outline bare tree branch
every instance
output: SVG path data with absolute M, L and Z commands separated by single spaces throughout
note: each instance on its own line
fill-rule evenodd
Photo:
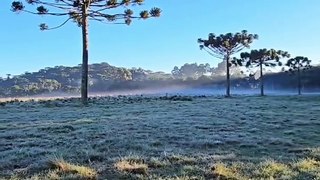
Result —
M 28 10 L 21 10 L 24 12 L 31 13 L 29 14 L 42 15 L 47 15 L 58 16 L 62 16 L 69 15 L 69 13 L 49 13 L 41 14 L 37 12 L 33 12 Z
M 47 30 L 52 30 L 57 29 L 63 26 L 71 19 L 73 19 L 71 17 L 69 18 L 59 25 L 55 27 L 46 29 Z
M 217 53 L 213 53 L 208 50 L 206 49 L 208 48 L 203 48 L 204 50 L 212 56 L 217 58 L 221 59 L 225 58 L 222 56 L 222 57 L 215 54 L 219 54 Z M 212 51 L 212 50 L 211 49 L 211 51 Z

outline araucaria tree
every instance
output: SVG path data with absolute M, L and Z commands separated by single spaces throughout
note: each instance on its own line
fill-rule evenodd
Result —
M 286 64 L 287 67 L 288 65 L 289 71 L 289 72 L 293 73 L 297 73 L 298 87 L 298 94 L 301 95 L 301 89 L 302 85 L 301 80 L 301 71 L 308 69 L 312 68 L 311 67 L 310 62 L 311 64 L 311 60 L 310 60 L 306 57 L 301 56 L 297 56 L 297 57 L 289 59 Z
M 264 84 L 263 71 L 263 67 L 265 66 L 269 67 L 282 66 L 282 64 L 279 59 L 285 58 L 289 58 L 290 57 L 289 53 L 285 51 L 279 50 L 269 49 L 271 50 L 264 49 L 260 49 L 258 50 L 252 50 L 250 53 L 246 52 L 240 54 L 241 58 L 240 60 L 244 63 L 247 68 L 253 68 L 258 67 L 260 72 L 260 80 L 261 96 L 264 96 Z
M 142 5 L 144 2 L 144 0 L 26 0 L 27 4 L 32 5 L 37 5 L 35 11 L 29 10 L 26 9 L 22 2 L 18 1 L 12 1 L 12 11 L 17 12 L 21 12 L 21 11 L 37 15 L 58 16 L 64 16 L 67 18 L 61 24 L 55 27 L 50 28 L 44 23 L 40 24 L 40 30 L 46 30 L 55 29 L 61 27 L 69 21 L 72 20 L 77 23 L 78 26 L 82 27 L 83 54 L 82 63 L 81 93 L 82 103 L 87 104 L 88 98 L 88 28 L 89 20 L 93 20 L 105 23 L 116 24 L 125 24 L 130 25 L 132 19 L 147 19 L 151 17 L 159 17 L 162 11 L 158 8 L 153 8 L 149 11 L 145 10 L 141 11 L 138 15 L 134 15 L 134 11 L 130 9 L 131 6 L 138 5 Z M 115 13 L 115 9 L 118 9 L 122 7 L 124 12 Z
M 224 34 L 217 36 L 215 34 L 211 33 L 209 34 L 208 39 L 198 39 L 198 43 L 200 44 L 200 49 L 204 49 L 205 50 L 211 55 L 217 58 L 222 59 L 226 61 L 226 80 L 227 78 L 226 87 L 226 96 L 230 98 L 230 73 L 229 71 L 232 64 L 231 63 L 231 57 L 232 55 L 241 51 L 245 48 L 249 48 L 251 43 L 256 39 L 258 39 L 258 35 L 256 34 L 250 34 L 245 30 L 242 31 L 235 34 L 230 33 Z

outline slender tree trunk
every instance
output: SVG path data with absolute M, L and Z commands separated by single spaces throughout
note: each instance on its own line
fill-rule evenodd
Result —
M 230 56 L 231 55 L 227 54 L 226 59 L 226 67 L 227 73 L 226 71 L 227 75 L 226 73 L 227 80 L 226 85 L 226 97 L 230 97 L 230 71 L 229 60 Z
M 88 102 L 88 27 L 87 10 L 86 3 L 83 3 L 82 8 L 82 32 L 83 48 L 82 67 L 82 71 L 81 90 L 81 99 L 83 104 L 86 105 Z
M 262 62 L 260 62 L 260 84 L 261 92 L 261 96 L 264 96 L 264 86 L 263 71 Z
M 300 68 L 298 68 L 298 95 L 301 95 L 301 85 L 302 87 L 301 82 L 301 73 L 300 75 L 301 71 L 300 73 Z

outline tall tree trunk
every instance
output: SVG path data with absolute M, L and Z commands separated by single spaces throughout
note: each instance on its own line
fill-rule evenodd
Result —
M 301 82 L 301 73 L 300 75 L 301 71 L 300 73 L 300 68 L 298 68 L 298 95 L 301 95 L 301 85 L 302 87 Z
M 226 71 L 227 75 L 226 73 L 227 80 L 226 85 L 226 97 L 230 97 L 230 71 L 229 60 L 230 56 L 228 53 L 225 58 L 226 58 L 226 67 L 227 73 Z
M 261 92 L 261 96 L 264 96 L 264 86 L 263 71 L 262 62 L 260 62 L 260 84 Z
M 82 71 L 81 90 L 81 99 L 83 104 L 86 105 L 88 102 L 88 27 L 87 10 L 86 3 L 83 3 L 82 8 L 82 32 L 83 48 L 82 67 Z

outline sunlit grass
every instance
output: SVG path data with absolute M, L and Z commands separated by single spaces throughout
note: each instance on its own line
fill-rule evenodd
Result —
M 148 169 L 148 165 L 142 162 L 137 162 L 133 160 L 127 159 L 123 159 L 121 160 L 120 160 L 114 164 L 114 167 L 118 170 L 122 172 L 124 172 L 136 174 L 147 174 Z
M 293 164 L 293 167 L 300 173 L 300 177 L 305 177 L 311 179 L 320 179 L 320 162 L 314 159 L 310 158 L 304 158 L 306 159 L 302 159 Z
M 314 159 L 306 158 L 301 160 L 296 163 L 295 162 L 295 166 L 299 171 L 303 172 L 307 172 L 318 171 L 320 172 L 320 162 L 319 162 Z
M 65 176 L 65 175 L 74 177 L 86 179 L 95 179 L 97 178 L 97 174 L 96 170 L 93 169 L 85 166 L 77 165 L 64 161 L 66 160 L 60 159 L 56 159 L 51 161 L 51 166 L 52 164 L 53 168 L 57 169 L 57 171 L 50 172 L 49 176 L 54 177 Z
M 320 148 L 315 148 L 311 149 L 309 156 L 319 161 L 320 161 Z
M 232 165 L 228 166 L 225 164 L 221 162 L 217 162 L 219 163 L 216 163 L 212 169 L 213 169 L 213 173 L 216 178 L 219 179 L 232 179 L 243 180 L 248 179 L 248 178 L 242 175 L 240 168 L 237 163 L 236 163 Z
M 296 174 L 290 167 L 289 165 L 277 162 L 273 160 L 268 160 L 262 163 L 261 163 L 260 167 L 257 172 L 259 176 L 263 178 L 274 179 L 289 179 L 293 178 Z

